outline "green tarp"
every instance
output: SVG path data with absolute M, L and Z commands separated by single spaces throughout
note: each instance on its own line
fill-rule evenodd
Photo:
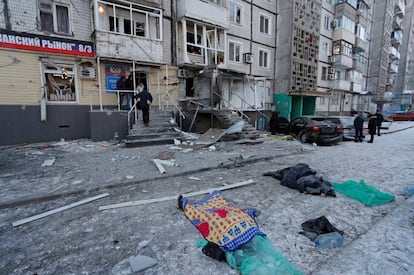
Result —
M 395 196 L 391 194 L 382 192 L 375 188 L 371 186 L 366 184 L 364 180 L 360 180 L 360 182 L 352 181 L 354 180 L 350 180 L 342 183 L 337 183 L 335 182 L 332 184 L 336 192 L 340 193 L 346 196 L 356 200 L 368 206 L 375 206 L 383 204 L 390 202 L 394 200 Z

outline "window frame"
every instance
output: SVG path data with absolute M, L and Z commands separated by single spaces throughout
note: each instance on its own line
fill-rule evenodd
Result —
M 271 32 L 271 17 L 262 13 L 260 13 L 259 22 L 259 31 L 261 34 L 268 35 L 270 36 Z M 267 19 L 267 27 L 268 29 L 266 33 L 264 29 L 262 32 L 262 18 L 265 19 Z
M 78 86 L 79 88 L 77 77 L 77 67 L 75 64 L 65 63 L 66 64 L 61 63 L 57 64 L 53 62 L 41 62 L 42 85 L 46 90 L 46 100 L 47 104 L 79 104 L 79 92 Z M 73 84 L 75 91 L 69 90 L 66 84 L 60 83 L 63 88 L 59 89 L 62 96 L 67 98 L 69 97 L 65 95 L 69 92 L 72 92 L 75 98 L 74 100 L 68 100 L 70 99 L 62 100 L 57 99 L 59 95 L 56 95 L 56 91 L 55 91 L 56 100 L 52 100 L 49 96 L 53 93 L 47 89 L 49 88 L 48 83 L 47 74 L 60 74 L 69 76 L 72 78 Z M 66 68 L 71 68 L 71 71 L 65 73 L 64 70 Z M 47 67 L 55 67 L 55 69 L 49 68 Z M 59 85 L 59 83 L 55 83 L 55 84 Z M 61 70 L 58 69 L 61 68 Z
M 228 46 L 229 48 L 228 53 L 229 59 L 228 57 L 229 62 L 233 63 L 242 64 L 243 62 L 243 43 L 236 41 L 232 40 L 228 40 Z M 229 45 L 233 44 L 235 50 L 236 46 L 239 46 L 239 60 L 233 60 L 232 58 L 236 56 L 236 52 L 234 49 L 234 56 L 232 57 L 230 54 L 230 50 L 231 46 Z
M 38 3 L 38 14 L 40 22 L 39 30 L 43 32 L 49 33 L 53 33 L 63 35 L 72 35 L 72 31 L 71 20 L 72 17 L 71 12 L 71 6 L 72 5 L 58 2 L 53 2 L 49 0 L 39 0 Z M 50 13 L 43 9 L 41 8 L 41 4 L 45 4 L 51 6 L 52 21 L 53 27 L 52 25 L 53 30 L 52 32 L 48 30 L 43 29 L 42 26 L 42 12 L 45 13 Z M 57 6 L 66 8 L 67 10 L 67 18 L 68 16 L 67 24 L 68 32 L 65 32 L 59 31 L 58 19 Z
M 231 1 L 229 3 L 229 14 L 230 23 L 238 25 L 243 26 L 243 13 L 244 7 L 238 3 Z M 233 20 L 232 21 L 232 16 L 236 19 L 237 17 L 236 15 L 232 15 L 233 12 L 232 8 L 232 4 L 235 8 L 239 8 L 240 12 L 239 21 L 241 22 L 236 22 L 236 20 Z
M 258 51 L 258 67 L 262 69 L 270 69 L 270 56 L 271 52 L 272 51 L 261 48 L 259 48 Z M 263 64 L 262 64 L 264 60 L 264 55 L 261 55 L 261 53 L 265 53 L 266 55 L 266 65 L 268 66 L 263 66 Z

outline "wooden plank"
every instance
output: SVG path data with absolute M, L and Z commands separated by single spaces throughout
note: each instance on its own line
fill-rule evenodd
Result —
M 152 203 L 161 202 L 172 200 L 176 200 L 177 199 L 179 195 L 174 195 L 176 196 L 170 196 L 159 198 L 150 199 L 134 201 L 127 202 L 109 205 L 101 206 L 97 209 L 102 210 L 106 210 L 118 208 L 134 206 Z M 250 180 L 245 181 L 214 188 L 183 194 L 182 193 L 183 197 L 191 197 L 206 194 L 212 193 L 214 191 L 221 191 L 240 187 L 254 183 L 254 181 L 250 179 Z
M 32 221 L 52 215 L 77 206 L 88 203 L 92 201 L 100 199 L 109 196 L 109 194 L 108 193 L 104 193 L 99 195 L 82 200 L 68 205 L 51 210 L 43 213 L 26 218 L 12 223 L 13 226 L 15 227 Z

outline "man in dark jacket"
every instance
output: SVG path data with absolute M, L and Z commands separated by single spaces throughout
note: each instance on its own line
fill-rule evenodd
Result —
M 362 117 L 361 114 L 358 114 L 355 118 L 353 123 L 355 131 L 355 142 L 362 142 L 363 140 L 363 124 L 364 122 Z
M 139 107 L 142 111 L 144 125 L 148 127 L 149 121 L 149 107 L 152 103 L 153 99 L 152 95 L 149 93 L 142 82 L 140 82 L 137 88 L 139 93 L 138 92 L 137 99 Z
M 370 136 L 370 141 L 369 139 L 368 143 L 373 143 L 374 139 L 374 135 L 376 134 L 377 126 L 377 119 L 375 115 L 373 114 L 371 114 L 369 115 L 368 128 Z
M 384 119 L 383 116 L 379 110 L 378 109 L 376 113 L 377 123 L 377 135 L 379 136 L 381 135 L 380 132 L 381 125 Z
M 272 114 L 271 118 L 269 122 L 269 129 L 271 133 L 271 135 L 276 135 L 277 132 L 278 134 L 279 128 L 279 120 L 278 122 L 279 117 L 279 113 L 278 111 L 274 111 Z

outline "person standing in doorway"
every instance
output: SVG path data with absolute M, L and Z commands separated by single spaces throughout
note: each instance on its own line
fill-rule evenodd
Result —
M 368 123 L 368 128 L 370 136 L 370 141 L 369 139 L 368 143 L 373 143 L 374 139 L 374 135 L 376 134 L 377 126 L 377 119 L 375 115 L 373 114 L 371 114 L 367 117 L 369 118 Z
M 137 103 L 142 111 L 143 121 L 144 125 L 148 127 L 149 121 L 149 108 L 152 103 L 153 99 L 152 95 L 147 90 L 142 82 L 140 82 L 137 88 L 138 92 L 137 99 L 138 103 Z
M 363 125 L 364 121 L 360 113 L 355 117 L 353 124 L 354 124 L 355 134 L 355 142 L 362 142 L 363 140 Z
M 378 109 L 376 113 L 377 127 L 377 135 L 380 136 L 381 136 L 380 131 L 381 126 L 384 119 L 383 116 L 379 110 Z

